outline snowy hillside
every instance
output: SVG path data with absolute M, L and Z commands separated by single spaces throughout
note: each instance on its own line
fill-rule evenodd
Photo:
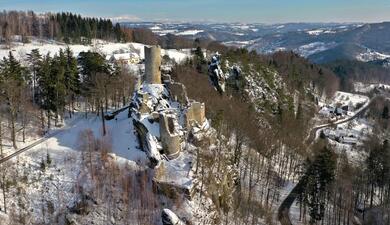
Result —
M 24 44 L 19 42 L 15 42 L 11 44 L 11 48 L 9 49 L 4 45 L 0 45 L 0 58 L 7 57 L 10 51 L 12 52 L 17 59 L 26 59 L 26 54 L 30 53 L 34 49 L 38 49 L 42 55 L 50 54 L 52 56 L 57 53 L 58 53 L 60 49 L 64 49 L 69 46 L 75 56 L 78 56 L 80 52 L 91 51 L 97 51 L 107 56 L 118 53 L 124 53 L 129 52 L 136 53 L 142 59 L 144 59 L 144 47 L 145 45 L 137 43 L 116 43 L 108 42 L 100 40 L 93 40 L 93 45 L 66 45 L 65 43 L 61 43 L 52 41 L 34 39 L 31 43 Z M 166 50 L 162 50 L 162 56 L 166 55 L 178 62 L 185 60 L 190 54 L 190 50 L 183 49 L 183 50 L 170 49 Z

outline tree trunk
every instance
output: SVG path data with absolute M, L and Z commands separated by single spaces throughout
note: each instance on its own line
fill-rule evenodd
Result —
M 106 135 L 106 131 L 105 120 L 103 110 L 103 106 L 101 106 L 101 115 L 102 121 L 103 135 L 104 137 Z
M 13 147 L 13 148 L 17 149 L 16 140 L 15 122 L 16 118 L 14 117 L 16 117 L 14 112 L 12 110 L 11 112 L 11 136 Z
M 3 153 L 2 140 L 3 136 L 2 135 L 2 124 L 0 119 L 0 157 L 3 157 Z
M 3 167 L 2 172 L 2 183 L 3 195 L 4 211 L 6 214 L 7 212 L 6 198 L 6 194 L 5 179 L 5 171 Z
M 45 128 L 44 119 L 44 115 L 43 110 L 40 110 L 41 124 L 41 128 L 43 133 L 45 133 Z

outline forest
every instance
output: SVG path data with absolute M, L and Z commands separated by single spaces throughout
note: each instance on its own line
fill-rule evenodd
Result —
M 83 17 L 80 15 L 64 12 L 60 13 L 53 13 L 37 14 L 32 11 L 2 11 L 0 14 L 0 43 L 5 43 L 9 45 L 12 41 L 19 41 L 28 43 L 32 37 L 44 39 L 54 40 L 71 44 L 90 44 L 92 39 L 99 39 L 116 42 L 134 42 L 148 44 L 158 44 L 164 48 L 174 48 L 178 49 L 192 47 L 194 42 L 188 39 L 170 34 L 162 37 L 154 34 L 151 30 L 141 28 L 135 29 L 122 26 L 118 23 L 114 23 L 109 19 Z

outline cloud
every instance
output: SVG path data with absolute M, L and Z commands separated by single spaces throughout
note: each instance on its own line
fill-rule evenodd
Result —
M 114 22 L 132 22 L 141 21 L 142 19 L 137 16 L 133 15 L 121 15 L 119 16 L 111 17 L 110 19 Z

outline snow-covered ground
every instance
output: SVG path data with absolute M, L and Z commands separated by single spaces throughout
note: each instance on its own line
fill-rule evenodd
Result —
M 310 30 L 305 32 L 310 35 L 317 36 L 323 33 L 325 31 L 321 29 L 316 29 L 318 30 Z
M 363 104 L 367 102 L 369 99 L 369 97 L 362 95 L 345 92 L 339 91 L 337 91 L 335 95 L 333 100 L 334 104 L 349 105 L 353 105 L 351 106 L 355 107 L 359 104 Z
M 327 50 L 336 46 L 338 44 L 334 42 L 329 43 L 321 42 L 314 42 L 309 44 L 303 45 L 296 49 L 295 52 L 296 52 L 302 56 L 305 57 L 309 56 L 313 54 Z
M 354 85 L 354 89 L 356 92 L 363 93 L 368 93 L 374 90 L 375 89 L 379 89 L 389 91 L 390 89 L 390 85 L 378 83 L 376 84 L 367 84 L 360 82 L 355 82 Z
M 102 137 L 102 125 L 101 118 L 93 114 L 89 113 L 86 119 L 84 113 L 78 113 L 73 119 L 65 120 L 65 125 L 61 128 L 54 128 L 49 133 L 61 130 L 63 131 L 53 137 L 49 138 L 43 143 L 32 148 L 31 151 L 47 148 L 58 151 L 77 151 L 81 133 L 87 129 L 92 131 L 95 137 Z M 136 162 L 141 161 L 145 161 L 146 157 L 144 153 L 138 149 L 136 137 L 133 132 L 133 125 L 131 119 L 127 118 L 127 111 L 124 111 L 117 115 L 116 120 L 106 121 L 106 125 L 107 135 L 112 143 L 112 152 L 119 157 Z M 33 132 L 31 137 L 29 134 L 26 143 L 20 142 L 18 144 L 18 149 L 22 148 L 31 144 L 41 138 Z M 7 152 L 12 152 L 11 144 L 6 145 L 4 150 Z
M 185 36 L 188 35 L 195 35 L 199 33 L 204 32 L 204 30 L 185 30 L 187 31 L 183 31 L 175 34 L 178 35 Z
M 356 56 L 356 59 L 360 61 L 367 62 L 377 60 L 382 60 L 390 58 L 390 55 L 384 54 L 373 50 L 368 48 L 366 48 L 366 52 L 361 53 Z
M 111 158 L 119 165 L 123 165 L 127 168 L 136 168 L 146 164 L 147 159 L 145 153 L 140 150 L 133 129 L 131 119 L 127 118 L 127 110 L 117 115 L 117 120 L 106 121 L 107 131 L 107 135 L 102 138 L 102 126 L 101 119 L 94 114 L 90 114 L 85 119 L 85 113 L 77 113 L 74 118 L 65 120 L 63 127 L 52 130 L 48 133 L 56 132 L 57 135 L 49 138 L 45 141 L 1 165 L 13 168 L 5 173 L 9 176 L 15 176 L 16 173 L 20 173 L 15 181 L 16 183 L 10 187 L 6 198 L 11 209 L 15 210 L 18 208 L 25 207 L 23 210 L 30 218 L 28 223 L 34 223 L 39 222 L 42 217 L 42 203 L 49 202 L 53 205 L 56 213 L 60 210 L 64 210 L 77 198 L 77 194 L 73 189 L 76 183 L 85 183 L 89 185 L 90 179 L 90 174 L 85 174 L 82 161 L 81 144 L 85 140 L 85 136 L 81 136 L 82 132 L 91 131 L 95 139 L 105 140 L 108 147 L 107 150 L 112 149 Z M 41 138 L 34 134 L 28 138 L 26 143 L 17 143 L 21 147 L 26 146 Z M 47 160 L 50 155 L 51 162 L 46 169 L 42 170 L 42 162 Z M 6 144 L 2 147 L 11 152 L 11 146 Z M 7 216 L 3 214 L 2 216 L 4 220 L 8 220 L 9 213 Z M 17 172 L 14 167 L 16 163 L 20 166 Z M 22 190 L 27 196 L 16 191 Z M 20 206 L 19 201 L 25 202 Z M 4 207 L 1 202 L 0 207 Z M 48 221 L 51 216 L 47 216 Z

